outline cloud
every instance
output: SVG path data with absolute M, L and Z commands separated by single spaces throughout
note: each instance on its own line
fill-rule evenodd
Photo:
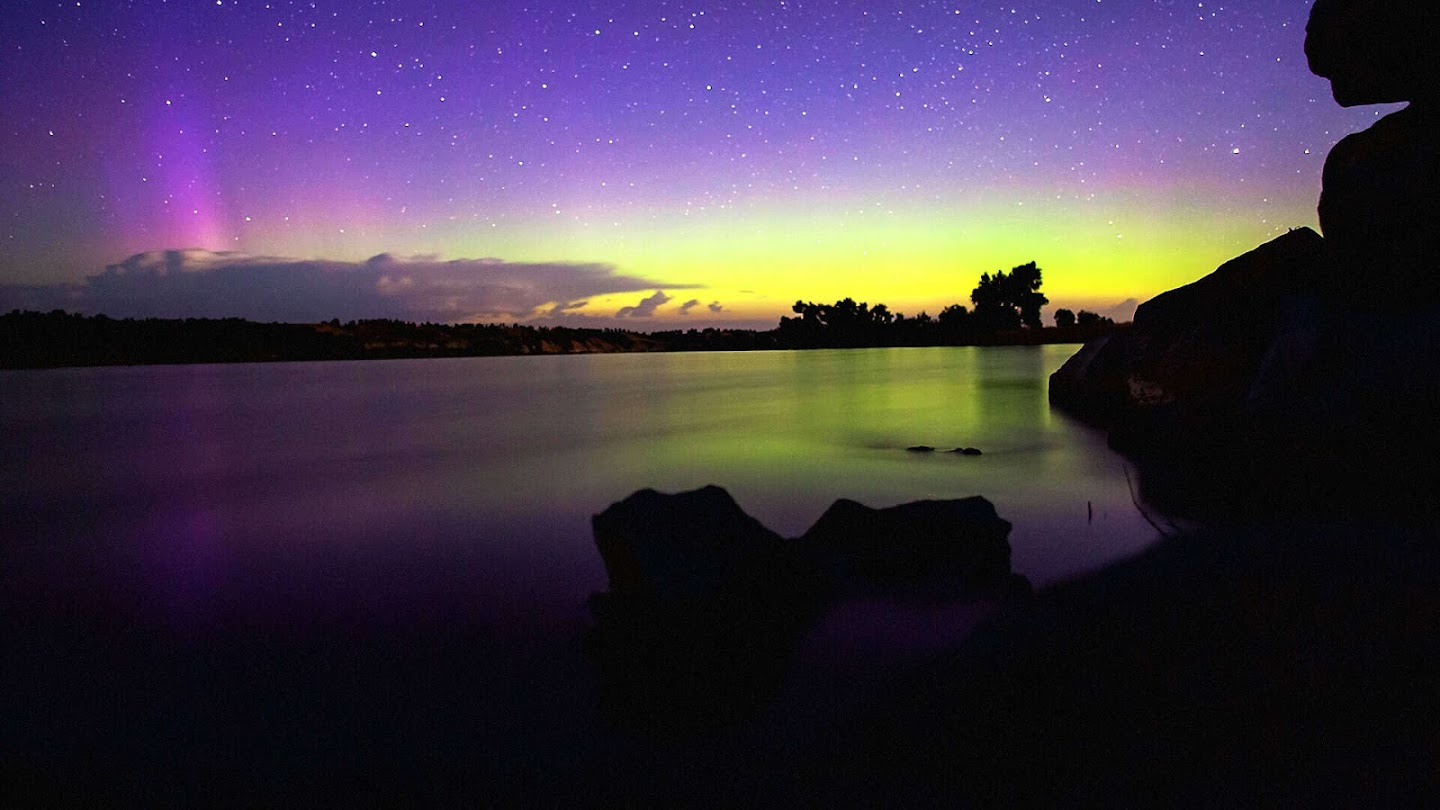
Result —
M 553 318 L 562 316 L 569 312 L 582 308 L 588 305 L 590 301 L 584 300 L 577 300 L 579 301 L 562 302 L 557 303 L 546 312 L 546 315 Z
M 652 317 L 658 307 L 670 301 L 672 297 L 666 294 L 661 290 L 657 290 L 654 294 L 643 299 L 636 305 L 623 307 L 615 313 L 617 318 L 647 318 Z
M 455 322 L 529 318 L 546 314 L 558 315 L 584 306 L 590 297 L 655 289 L 656 281 L 618 273 L 613 266 L 601 263 L 522 263 L 490 258 L 443 261 L 434 256 L 399 257 L 386 252 L 361 262 L 298 259 L 201 250 L 167 250 L 134 255 L 77 284 L 37 285 L 0 285 L 0 312 L 16 309 L 48 310 L 56 308 L 121 317 L 239 317 L 264 321 L 313 322 L 330 319 L 393 318 L 417 321 Z M 670 298 L 659 292 L 629 311 L 646 317 Z M 690 288 L 698 285 L 665 282 L 670 288 Z
M 699 299 L 691 299 L 679 306 L 679 313 L 682 315 L 688 315 L 690 310 L 702 304 Z M 721 313 L 725 308 L 717 301 L 706 305 L 709 312 L 714 313 Z

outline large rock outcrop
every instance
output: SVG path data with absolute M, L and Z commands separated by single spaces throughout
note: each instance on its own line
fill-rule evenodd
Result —
M 849 500 L 837 501 L 802 538 L 783 539 L 743 511 L 724 489 L 712 487 L 666 495 L 649 489 L 637 492 L 592 518 L 595 539 L 609 575 L 610 590 L 590 600 L 596 622 L 586 638 L 586 649 L 598 671 L 603 712 L 619 723 L 655 729 L 683 730 L 742 720 L 766 703 L 779 686 L 801 632 L 834 601 L 858 594 L 983 599 L 1011 598 L 1028 594 L 1028 583 L 1010 571 L 1009 525 L 984 498 L 915 502 L 877 511 Z
M 1307 32 L 1306 51 L 1314 72 L 1329 79 L 1341 105 L 1410 101 L 1412 105 L 1339 142 L 1326 160 L 1319 216 L 1324 238 L 1307 229 L 1294 230 L 1226 264 L 1202 280 L 1159 296 L 1138 308 L 1132 327 L 1088 344 L 1051 378 L 1051 403 L 1108 428 L 1112 445 L 1138 461 L 1146 498 L 1173 511 L 1212 518 L 1288 509 L 1311 515 L 1354 510 L 1427 515 L 1440 510 L 1422 482 L 1440 466 L 1440 429 L 1430 411 L 1440 398 L 1440 230 L 1429 221 L 1440 207 L 1440 14 L 1426 4 L 1388 0 L 1316 0 Z
M 1292 231 L 1229 262 L 1199 281 L 1160 295 L 1138 308 L 1132 326 L 1086 344 L 1050 378 L 1051 404 L 1111 428 L 1112 446 L 1143 458 L 1182 458 L 1195 462 L 1227 451 L 1237 427 L 1255 418 L 1258 409 L 1277 407 L 1275 390 L 1289 384 L 1291 375 L 1274 371 L 1285 360 L 1301 366 L 1314 351 L 1308 333 L 1296 323 L 1306 317 L 1306 291 L 1313 289 L 1328 261 L 1323 238 L 1306 228 Z M 1283 345 L 1288 355 L 1277 355 L 1277 345 Z
M 1415 102 L 1403 110 L 1388 115 L 1366 130 L 1343 138 L 1327 156 L 1318 211 L 1321 228 L 1335 260 L 1336 273 L 1326 291 L 1337 304 L 1374 311 L 1414 311 L 1440 303 L 1440 231 L 1433 220 L 1440 209 L 1440 103 Z
M 1440 10 L 1431 3 L 1408 0 L 1315 0 L 1308 25 L 1305 49 L 1312 72 L 1331 80 L 1333 97 L 1343 106 L 1410 101 L 1406 109 L 1387 116 L 1368 129 L 1343 138 L 1327 156 L 1319 208 L 1320 227 L 1335 257 L 1337 272 L 1327 292 L 1353 306 L 1374 310 L 1417 309 L 1440 304 L 1440 230 L 1433 226 L 1434 211 L 1440 210 L 1440 57 Z

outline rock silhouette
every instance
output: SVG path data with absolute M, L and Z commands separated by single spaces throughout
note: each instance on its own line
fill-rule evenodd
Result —
M 1440 65 L 1435 58 L 1440 36 L 1440 16 L 1432 4 L 1401 0 L 1317 0 L 1312 9 L 1304 45 L 1312 72 L 1331 80 L 1334 99 L 1343 106 L 1408 101 L 1411 105 L 1340 141 L 1326 159 L 1319 213 L 1321 227 L 1345 283 L 1340 292 L 1361 305 L 1376 309 L 1413 309 L 1440 303 L 1440 286 L 1433 262 L 1440 253 L 1440 232 L 1429 224 L 1433 211 L 1440 210 Z
M 1228 262 L 1201 280 L 1158 296 L 1137 308 L 1133 326 L 1088 343 L 1050 378 L 1050 402 L 1115 428 L 1114 445 L 1132 453 L 1167 451 L 1189 455 L 1215 440 L 1211 433 L 1248 417 L 1247 402 L 1264 394 L 1253 390 L 1263 363 L 1285 325 L 1291 303 L 1313 285 L 1328 260 L 1323 238 L 1303 227 Z
M 1371 311 L 1412 311 L 1440 304 L 1440 277 L 1435 260 L 1440 254 L 1440 229 L 1433 225 L 1434 212 L 1440 211 L 1440 104 L 1417 100 L 1405 109 L 1386 116 L 1365 131 L 1347 136 L 1332 149 L 1325 163 L 1322 193 L 1318 208 L 1320 223 L 1338 270 L 1331 297 Z
M 1009 598 L 1029 594 L 1028 582 L 1010 571 L 1009 523 L 983 498 L 917 502 L 876 511 L 850 500 L 838 500 L 803 537 L 785 540 L 745 513 L 722 487 L 710 486 L 688 492 L 664 494 L 649 489 L 636 492 L 592 518 L 595 539 L 610 579 L 610 591 L 591 598 L 595 624 L 586 637 L 586 649 L 598 672 L 602 712 L 620 724 L 660 731 L 682 731 L 742 721 L 764 705 L 777 691 L 800 633 L 834 601 L 852 595 L 916 594 L 952 598 Z
M 1334 98 L 1341 106 L 1440 99 L 1440 67 L 1434 59 L 1435 46 L 1440 40 L 1440 21 L 1433 4 L 1411 0 L 1315 0 L 1306 29 L 1305 51 L 1312 73 L 1331 80 Z
M 596 542 L 609 576 L 610 590 L 590 599 L 596 623 L 585 639 L 586 651 L 598 670 L 602 713 L 622 724 L 671 731 L 725 724 L 740 719 L 774 695 L 800 629 L 818 614 L 825 596 L 812 566 L 805 565 L 797 543 L 787 542 L 742 511 L 725 490 L 710 486 L 670 496 L 648 489 L 637 492 L 591 519 Z
M 998 516 L 992 504 L 981 496 L 957 500 L 923 500 L 877 510 L 848 499 L 837 500 L 799 540 L 821 565 L 821 575 L 833 592 L 850 593 L 920 591 L 936 594 L 967 594 L 996 595 L 1011 579 L 1009 533 L 1012 525 Z
M 1410 106 L 1339 142 L 1327 158 L 1318 210 L 1323 237 L 1302 227 L 1227 263 L 1196 283 L 1163 294 L 1137 309 L 1133 327 L 1091 341 L 1050 378 L 1051 403 L 1109 429 L 1111 444 L 1139 462 L 1144 494 L 1156 505 L 1185 515 L 1242 517 L 1276 509 L 1314 515 L 1341 509 L 1418 515 L 1436 511 L 1434 500 L 1418 482 L 1429 478 L 1440 457 L 1440 429 L 1426 412 L 1440 397 L 1440 234 L 1429 220 L 1440 207 L 1440 70 L 1434 57 L 1440 18 L 1428 5 L 1392 0 L 1316 0 L 1307 30 L 1306 50 L 1313 72 L 1330 79 L 1335 98 L 1342 106 L 1410 100 Z
M 744 512 L 725 490 L 714 485 L 670 496 L 651 489 L 640 490 L 591 519 L 597 546 L 604 562 L 612 594 L 629 598 L 653 599 L 672 603 L 711 599 L 720 592 L 763 588 L 783 552 L 781 537 Z

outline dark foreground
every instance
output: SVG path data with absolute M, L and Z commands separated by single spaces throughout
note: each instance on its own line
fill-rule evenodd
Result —
M 5 599 L 0 690 L 0 792 L 7 803 L 202 804 L 382 804 L 432 802 L 611 805 L 659 802 L 716 805 L 786 802 L 960 806 L 997 803 L 1408 805 L 1440 799 L 1440 559 L 1433 525 L 1381 526 L 1265 526 L 1200 533 L 1163 542 L 1139 557 L 1006 610 L 958 648 L 891 672 L 841 715 L 816 718 L 775 707 L 740 725 L 670 733 L 633 731 L 599 719 L 593 674 L 576 643 L 545 650 L 449 611 L 403 617 L 336 616 L 305 627 L 238 620 L 195 632 L 88 605 L 17 604 L 13 588 Z M 788 689 L 834 690 L 825 672 Z
M 1030 800 L 1058 803 L 1311 806 L 1432 804 L 1440 787 L 1440 569 L 1433 531 L 1394 532 L 1339 526 L 1302 529 L 1294 526 L 1207 534 L 1167 541 L 1139 558 L 1044 594 L 1034 609 L 1008 617 L 982 632 L 962 650 L 919 670 L 854 727 L 814 774 L 841 774 L 835 795 L 920 804 Z

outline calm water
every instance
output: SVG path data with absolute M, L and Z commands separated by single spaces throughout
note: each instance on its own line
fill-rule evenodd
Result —
M 288 785 L 305 784 L 334 801 L 336 786 L 397 785 L 416 796 L 446 784 L 462 802 L 495 790 L 514 797 L 592 800 L 596 780 L 644 786 L 648 799 L 684 800 L 692 782 L 653 786 L 657 773 L 686 774 L 719 760 L 751 773 L 782 765 L 903 665 L 961 640 L 979 616 L 966 605 L 851 604 L 838 607 L 803 640 L 771 729 L 719 752 L 703 746 L 644 748 L 596 724 L 592 676 L 575 639 L 588 620 L 583 600 L 606 585 L 588 517 L 640 487 L 676 491 L 713 483 L 726 487 L 746 510 L 786 537 L 800 534 L 839 496 L 881 507 L 914 499 L 985 495 L 1013 525 L 1014 567 L 1040 585 L 1071 577 L 1143 548 L 1155 534 L 1132 504 L 1123 463 L 1095 433 L 1049 411 L 1045 383 L 1074 346 L 596 356 L 158 367 L 0 372 L 0 730 L 0 765 L 80 787 L 83 794 L 140 796 L 139 804 L 207 802 L 206 785 L 247 783 L 246 802 L 289 804 Z M 979 447 L 982 457 L 907 453 L 914 444 Z
M 1138 549 L 1154 535 L 1132 504 L 1122 464 L 1097 434 L 1049 410 L 1045 382 L 1072 346 L 555 357 L 80 369 L 0 373 L 0 468 L 9 573 L 44 589 L 107 593 L 183 622 L 255 607 L 252 598 L 281 611 L 350 609 L 349 600 L 377 610 L 433 609 L 436 600 L 458 599 L 507 623 L 564 621 L 589 592 L 604 588 L 604 573 L 592 544 L 587 518 L 639 487 L 675 491 L 713 483 L 726 487 L 745 509 L 785 536 L 800 534 L 838 496 L 880 506 L 916 499 L 985 495 L 1013 524 L 1014 566 L 1039 584 L 1069 577 Z M 913 444 L 980 447 L 980 458 L 906 453 Z

